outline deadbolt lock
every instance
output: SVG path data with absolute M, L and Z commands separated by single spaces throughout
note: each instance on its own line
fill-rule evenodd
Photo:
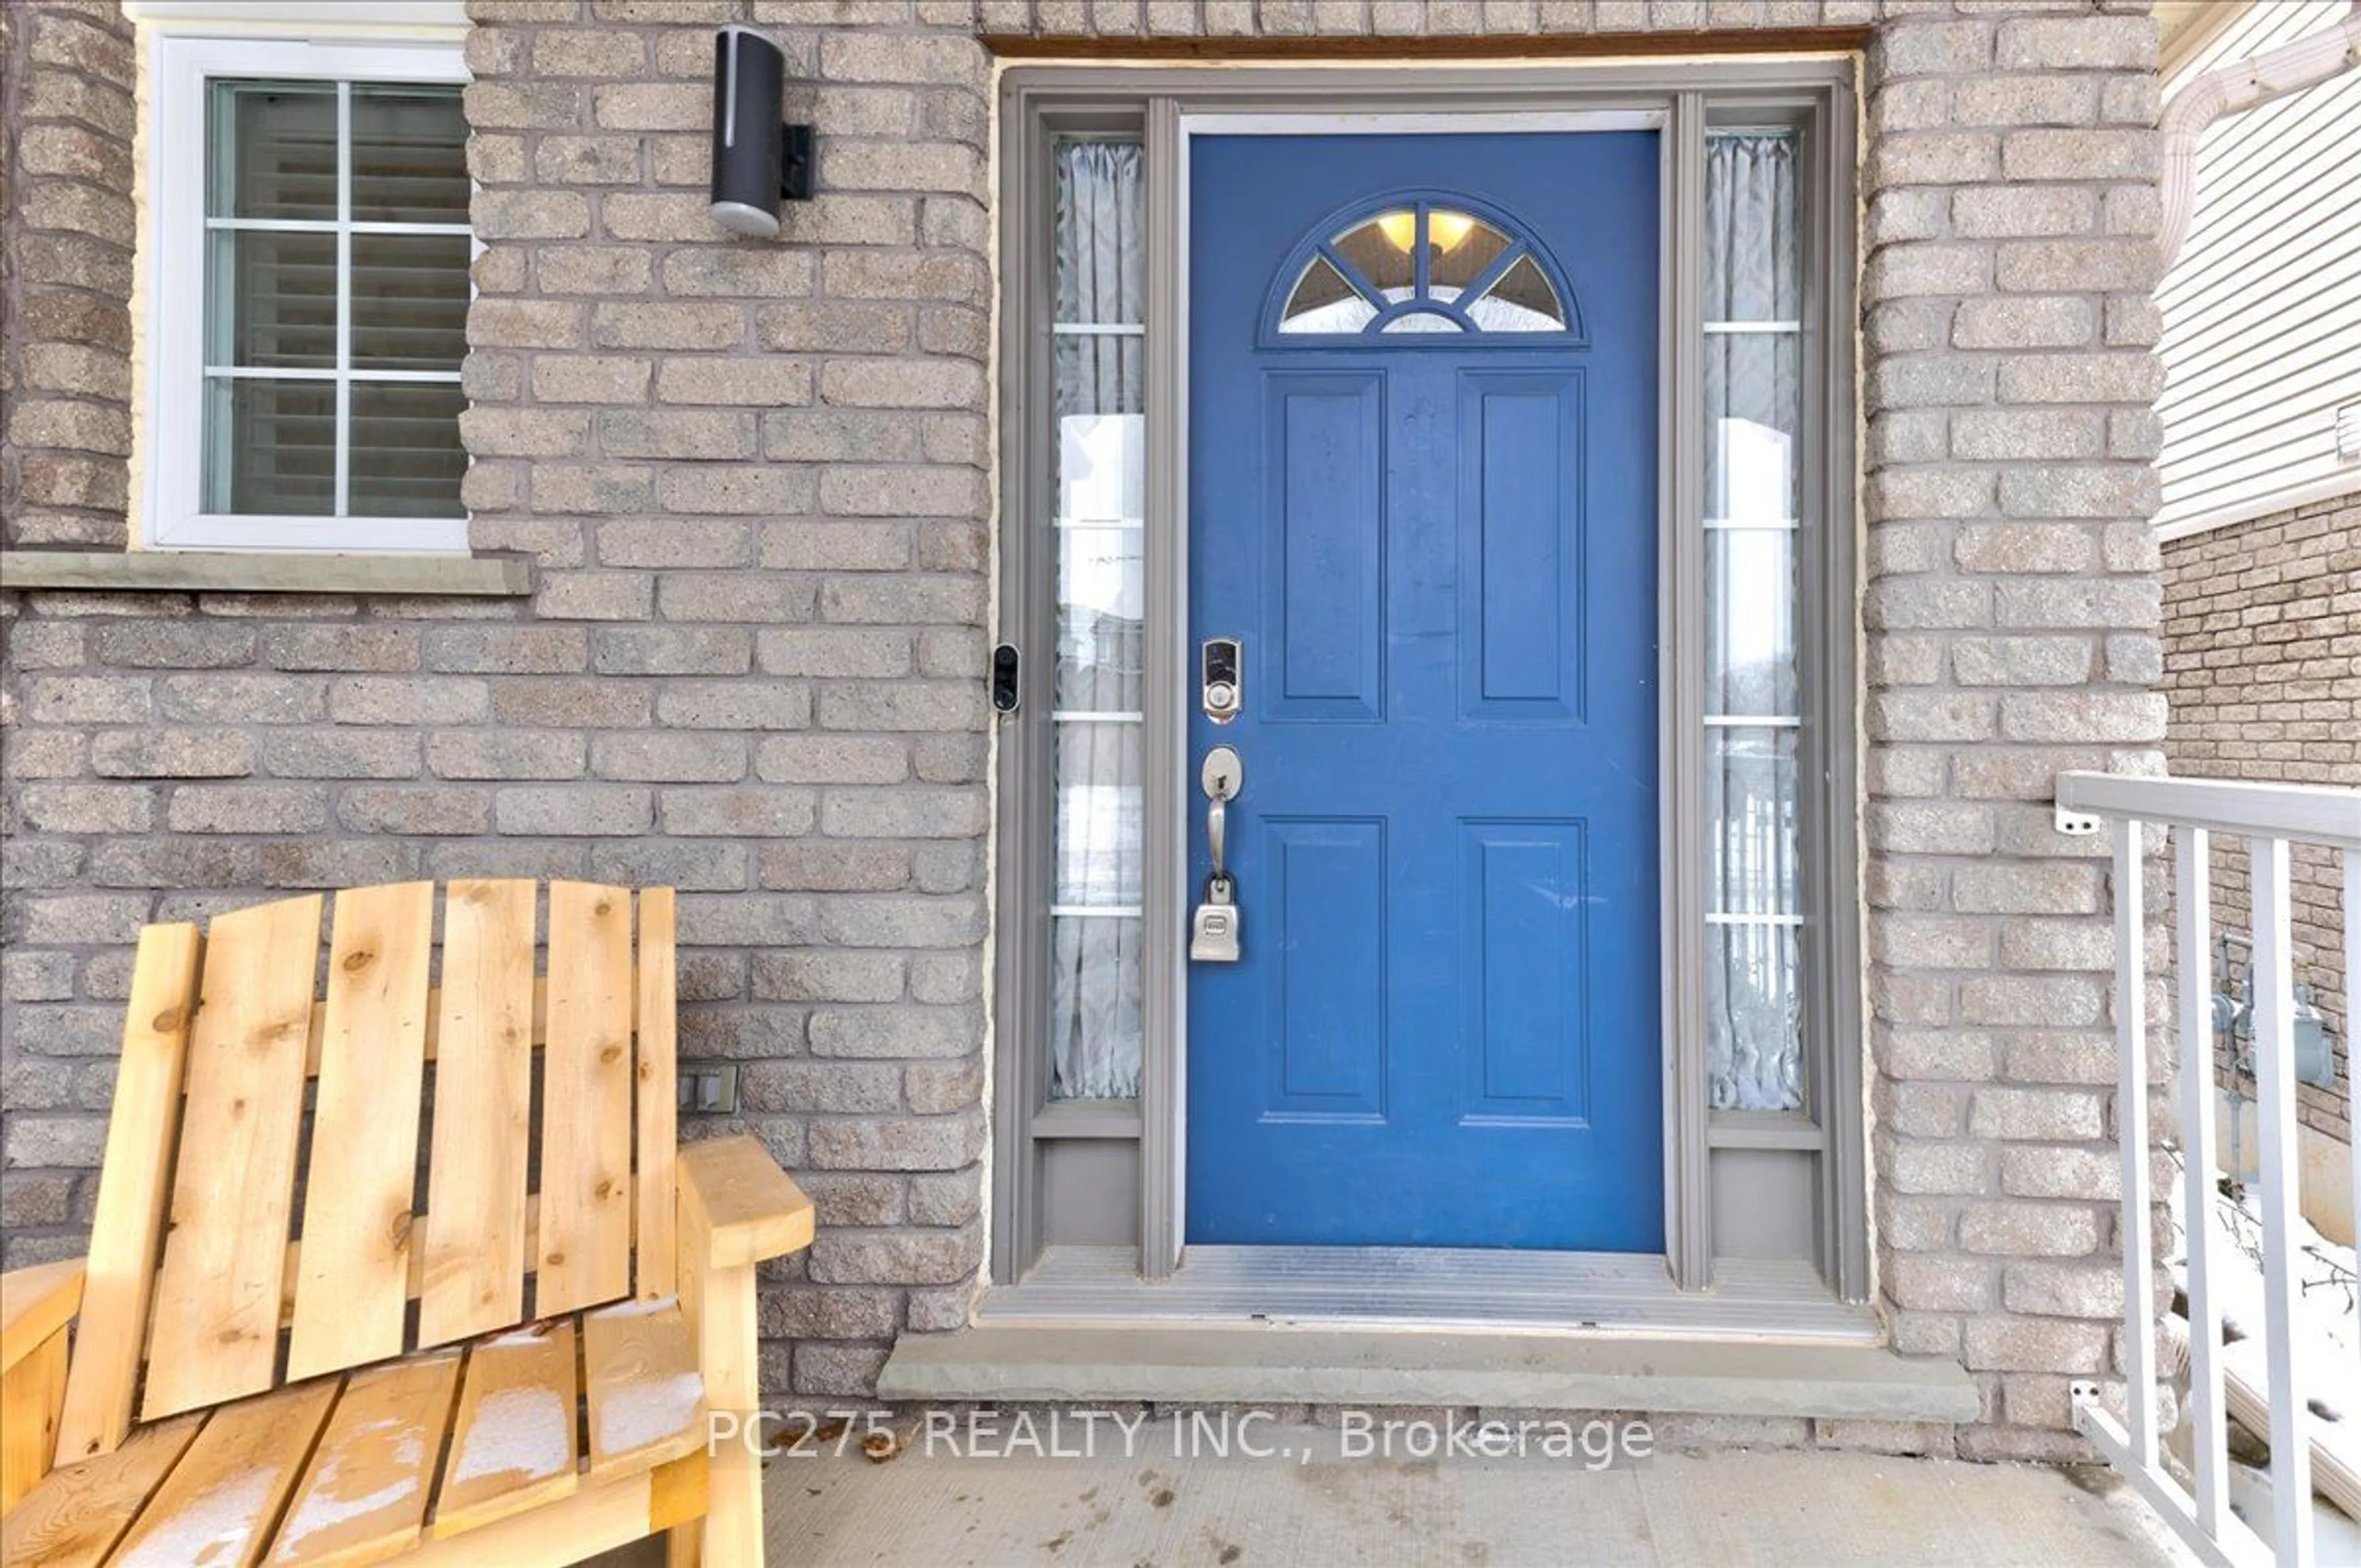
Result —
M 1231 723 L 1242 710 L 1243 685 L 1243 654 L 1241 642 L 1232 638 L 1210 638 L 1202 643 L 1201 652 L 1201 706 L 1205 716 L 1216 724 Z

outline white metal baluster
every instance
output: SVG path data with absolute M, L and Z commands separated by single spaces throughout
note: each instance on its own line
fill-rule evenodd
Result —
M 2275 1554 L 2279 1568 L 2310 1568 L 2314 1561 L 2309 1421 L 2294 1380 L 2293 1311 L 2296 1211 L 2298 1201 L 2289 845 L 2284 839 L 2257 836 L 2251 840 L 2253 944 L 2251 978 L 2260 1155 L 2260 1211 L 2264 1270 Z
M 2176 868 L 2180 1110 L 2190 1347 L 2190 1397 L 2191 1403 L 2196 1517 L 2205 1535 L 2218 1540 L 2227 1510 L 2225 1433 L 2220 1316 L 2213 1299 L 2213 1208 L 2216 1201 L 2218 1136 L 2215 1120 L 2211 959 L 2210 835 L 2202 828 L 2176 829 Z
M 2122 1159 L 2122 1251 L 2125 1284 L 2124 1362 L 2127 1436 L 2134 1462 L 2147 1469 L 2157 1465 L 2152 1255 L 2153 1225 L 2150 1203 L 2141 823 L 2125 818 L 2114 823 L 2115 1003 L 2119 1063 L 2117 1129 Z
M 2347 1061 L 2348 1118 L 2361 1102 L 2361 1052 L 2355 1046 L 2356 1029 L 2361 1029 L 2361 849 L 2343 851 L 2344 892 L 2342 909 L 2345 964 L 2345 1043 Z M 2361 1155 L 2348 1158 L 2356 1218 L 2361 1216 Z

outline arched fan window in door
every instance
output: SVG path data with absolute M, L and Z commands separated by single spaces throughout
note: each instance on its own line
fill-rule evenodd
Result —
M 1579 311 L 1557 268 L 1536 243 L 1520 235 L 1507 217 L 1464 198 L 1433 194 L 1401 196 L 1362 205 L 1327 222 L 1291 256 L 1281 275 L 1289 288 L 1274 313 L 1273 331 L 1289 338 L 1400 339 L 1409 334 L 1485 336 L 1581 334 Z

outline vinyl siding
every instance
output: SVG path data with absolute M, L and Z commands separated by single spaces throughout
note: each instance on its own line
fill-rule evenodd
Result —
M 2361 400 L 2361 72 L 2349 72 L 2322 86 L 2215 125 L 2202 143 L 2194 217 L 2180 256 L 2159 292 L 2169 380 L 2159 406 L 2164 423 L 2160 530 L 2172 532 L 2257 516 L 2343 489 L 2361 490 L 2361 463 L 2339 463 L 2334 431 L 2337 407 Z M 2343 6 L 2318 0 L 2256 0 L 2167 82 L 2167 96 L 2201 73 L 2320 30 L 2343 15 Z

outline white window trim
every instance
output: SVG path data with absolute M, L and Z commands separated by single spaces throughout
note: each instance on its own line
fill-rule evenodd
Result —
M 214 36 L 241 35 L 324 41 L 330 38 L 397 38 L 462 45 L 469 27 L 465 0 L 123 0 L 124 12 L 136 25 L 159 35 L 165 32 Z
M 203 474 L 206 82 L 214 77 L 467 84 L 464 14 L 456 4 L 379 2 L 368 28 L 352 24 L 362 10 L 346 1 L 136 0 L 126 8 L 141 27 L 148 86 L 142 166 L 146 192 L 137 258 L 143 334 L 138 539 L 144 547 L 163 550 L 467 554 L 467 519 L 260 516 L 203 513 L 199 509 Z

